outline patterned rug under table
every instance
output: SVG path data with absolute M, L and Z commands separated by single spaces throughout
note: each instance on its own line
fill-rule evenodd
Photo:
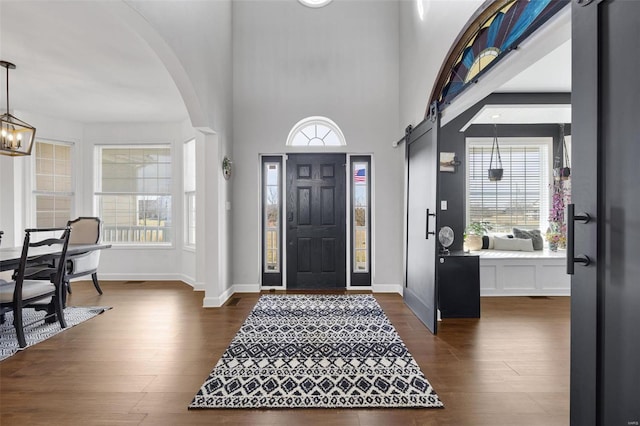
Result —
M 188 408 L 250 408 L 343 407 L 442 407 L 443 405 L 373 296 L 368 295 L 263 295 L 260 299 Z
M 30 308 L 24 309 L 23 314 L 23 323 L 32 325 L 24 326 L 27 347 L 21 349 L 18 343 L 15 329 L 13 325 L 13 312 L 7 312 L 5 315 L 5 322 L 0 325 L 0 361 L 5 359 L 21 350 L 43 341 L 53 336 L 92 318 L 112 308 L 101 306 L 90 306 L 86 307 L 65 307 L 64 312 L 67 328 L 62 329 L 57 321 L 50 323 L 45 323 L 43 319 L 47 313 L 43 311 L 37 311 Z

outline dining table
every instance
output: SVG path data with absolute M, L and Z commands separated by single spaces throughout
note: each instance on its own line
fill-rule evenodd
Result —
M 0 247 L 0 271 L 16 270 L 19 267 L 23 246 L 17 247 Z M 111 248 L 111 244 L 106 243 L 96 243 L 94 244 L 69 244 L 67 250 L 67 255 L 75 255 L 93 251 Z M 34 247 L 29 250 L 30 255 L 37 256 L 44 255 L 44 257 L 39 259 L 41 260 L 53 259 L 60 255 L 60 249 L 56 247 L 44 246 L 40 247 Z

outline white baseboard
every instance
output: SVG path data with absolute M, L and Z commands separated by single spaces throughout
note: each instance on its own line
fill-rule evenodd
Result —
M 183 281 L 188 284 L 190 283 L 185 280 L 185 276 L 179 273 L 171 274 L 164 273 L 160 274 L 146 273 L 137 273 L 107 274 L 98 272 L 98 277 L 99 281 Z M 89 275 L 87 279 L 91 279 Z
M 234 291 L 231 293 L 259 293 L 261 290 L 260 284 L 255 283 L 257 284 L 235 284 L 230 288 Z
M 373 284 L 371 288 L 374 293 L 396 293 L 402 295 L 403 293 L 403 288 L 401 284 Z
M 223 306 L 226 302 L 233 294 L 238 293 L 260 293 L 260 284 L 234 284 L 229 288 L 224 291 L 219 297 L 205 297 L 203 301 L 203 307 L 208 308 L 214 307 L 219 307 Z
M 369 290 L 375 293 L 395 293 L 402 294 L 402 284 L 374 284 L 371 286 L 351 286 L 346 289 L 355 291 L 362 290 Z M 234 293 L 257 293 L 263 290 L 268 290 L 272 289 L 277 290 L 287 290 L 282 287 L 261 287 L 260 284 L 234 284 L 232 287 Z
M 220 296 L 216 297 L 205 297 L 203 300 L 203 308 L 217 308 L 223 306 L 233 293 L 232 289 L 230 288 L 224 291 Z
M 534 290 L 536 291 L 528 290 L 511 290 L 507 291 L 501 290 L 485 290 L 481 289 L 480 297 L 506 297 L 513 296 L 517 297 L 526 296 L 570 296 L 571 294 L 570 290 L 559 289 L 557 290 Z
M 181 280 L 195 289 L 196 283 L 195 284 L 195 280 L 193 277 L 183 274 L 181 274 Z

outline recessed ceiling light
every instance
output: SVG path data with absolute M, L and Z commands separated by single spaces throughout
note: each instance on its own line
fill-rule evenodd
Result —
M 325 6 L 331 2 L 333 0 L 298 0 L 300 3 L 308 7 L 317 8 L 319 8 Z
M 493 119 L 496 119 L 501 117 L 501 114 L 495 114 L 491 115 L 492 120 Z

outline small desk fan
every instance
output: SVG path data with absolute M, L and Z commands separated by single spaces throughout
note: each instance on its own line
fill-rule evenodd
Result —
M 441 253 L 446 255 L 450 254 L 449 247 L 453 244 L 454 240 L 454 232 L 452 228 L 448 226 L 443 226 L 440 230 L 438 234 L 438 238 L 441 246 Z

